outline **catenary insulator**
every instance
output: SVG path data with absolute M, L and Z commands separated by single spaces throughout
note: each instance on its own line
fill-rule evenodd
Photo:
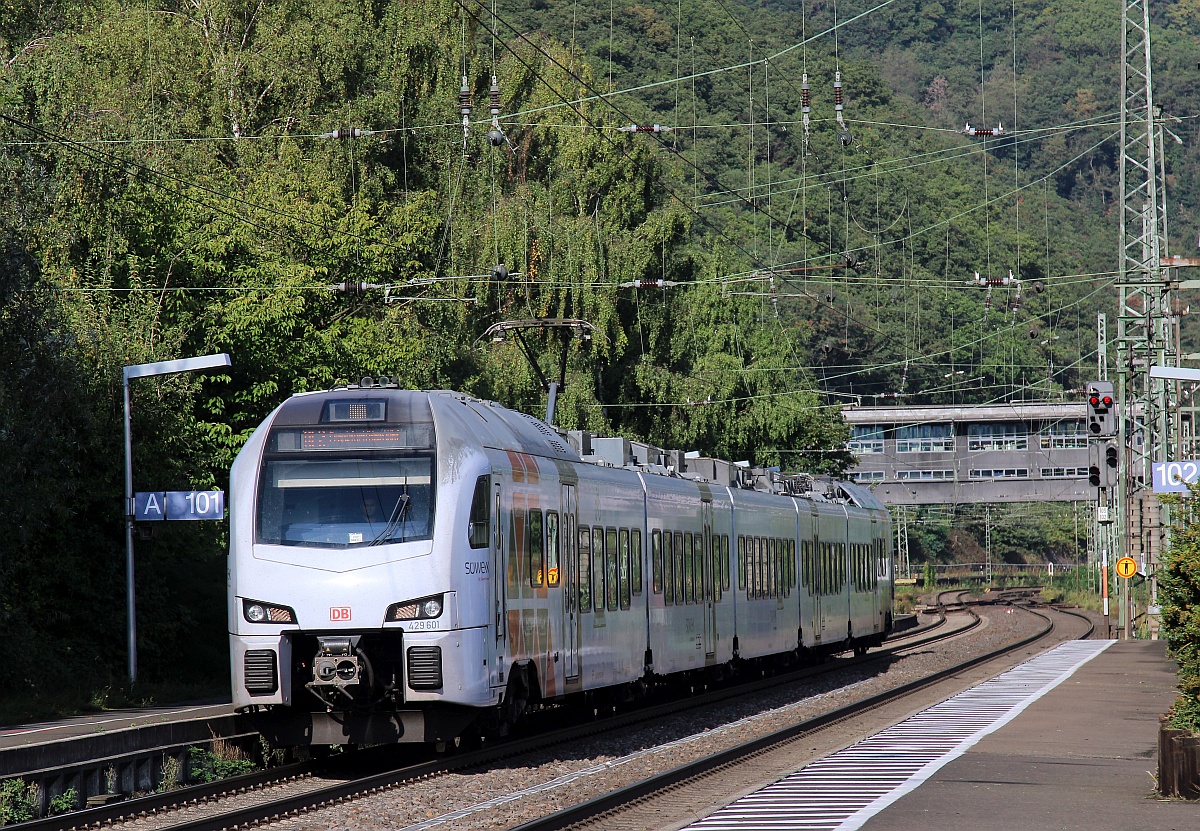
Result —
M 672 127 L 656 124 L 646 125 L 631 124 L 618 128 L 618 131 L 630 133 L 640 132 L 643 133 L 656 133 L 654 134 L 673 131 Z
M 500 89 L 497 76 L 493 75 L 491 79 L 491 85 L 489 93 L 489 109 L 491 116 L 491 128 L 487 135 L 488 143 L 494 147 L 501 147 L 506 143 L 507 139 L 500 125 L 498 118 L 501 107 Z
M 471 93 L 468 84 L 468 80 L 467 76 L 462 76 L 462 85 L 460 91 L 460 112 L 464 119 L 468 119 L 472 111 L 472 104 Z
M 468 86 L 468 80 L 467 76 L 462 76 L 462 85 L 460 91 L 460 112 L 462 116 L 462 123 L 464 139 L 464 153 L 465 151 L 466 143 L 469 133 L 470 121 L 470 117 L 472 110 L 471 92 Z
M 372 132 L 361 128 L 339 128 L 327 133 L 321 134 L 320 137 L 338 140 L 354 138 L 359 138 Z
M 974 137 L 989 137 L 1000 136 L 1005 133 L 1001 122 L 996 128 L 974 128 L 967 122 L 962 131 L 962 135 Z
M 835 73 L 834 90 L 835 114 L 838 127 L 837 132 L 837 140 L 842 147 L 849 147 L 853 141 L 853 136 L 843 120 L 844 101 L 842 84 L 839 71 Z

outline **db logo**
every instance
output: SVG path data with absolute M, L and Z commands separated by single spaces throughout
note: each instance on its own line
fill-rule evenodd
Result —
M 331 622 L 343 622 L 351 620 L 351 607 L 330 607 L 329 614 L 329 618 Z

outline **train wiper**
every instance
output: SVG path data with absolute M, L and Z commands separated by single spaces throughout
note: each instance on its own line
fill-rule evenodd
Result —
M 405 493 L 400 495 L 392 511 L 387 524 L 375 538 L 371 541 L 370 545 L 376 545 L 390 542 L 393 535 L 401 529 L 409 506 L 411 501 L 409 495 Z

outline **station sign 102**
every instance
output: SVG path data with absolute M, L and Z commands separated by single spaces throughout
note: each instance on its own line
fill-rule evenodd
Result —
M 222 520 L 225 515 L 225 493 L 220 490 L 207 491 L 141 492 L 135 493 L 134 518 L 138 522 L 168 520 Z
M 1159 462 L 1152 465 L 1153 487 L 1154 493 L 1188 493 L 1190 485 L 1200 481 L 1200 460 L 1182 460 L 1170 462 Z

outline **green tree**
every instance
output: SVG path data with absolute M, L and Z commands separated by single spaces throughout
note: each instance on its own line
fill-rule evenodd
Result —
M 1193 488 L 1192 496 L 1172 503 L 1176 514 L 1168 549 L 1157 571 L 1163 630 L 1171 653 L 1179 663 L 1179 692 L 1171 711 L 1172 725 L 1178 728 L 1200 733 L 1200 512 L 1195 499 L 1200 492 Z

